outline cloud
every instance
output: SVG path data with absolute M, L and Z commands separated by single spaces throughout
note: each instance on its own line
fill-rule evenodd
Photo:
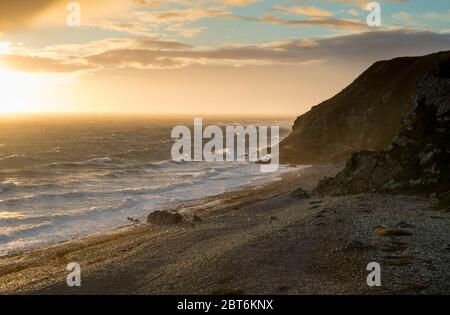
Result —
M 184 37 L 192 37 L 202 32 L 207 28 L 203 26 L 195 26 L 189 25 L 192 23 L 202 19 L 212 18 L 221 19 L 241 19 L 229 11 L 223 8 L 188 7 L 190 8 L 164 10 L 152 11 L 138 11 L 134 13 L 135 20 L 148 26 L 161 29 L 165 29 L 166 32 L 175 33 Z
M 163 54 L 166 51 L 173 52 L 190 49 L 193 47 L 183 43 L 151 37 L 140 36 L 131 38 L 111 38 L 95 41 L 85 44 L 69 44 L 48 46 L 41 50 L 27 49 L 21 46 L 17 47 L 13 46 L 8 42 L 0 42 L 0 62 L 10 69 L 27 72 L 43 72 L 58 73 L 94 70 L 98 68 L 97 64 L 87 62 L 86 57 L 95 54 L 102 54 L 109 51 L 124 49 L 132 50 L 139 49 L 148 51 L 153 50 Z M 167 61 L 163 66 L 167 66 L 171 63 Z
M 104 19 L 96 19 L 98 20 L 84 21 L 82 27 L 83 28 L 88 28 L 109 30 L 136 35 L 148 36 L 155 35 L 151 32 L 146 24 L 138 21 L 119 21 Z
M 134 2 L 141 5 L 145 5 L 151 8 L 159 8 L 163 6 L 163 4 L 162 0 L 134 0 Z
M 171 32 L 176 33 L 184 37 L 193 37 L 201 33 L 207 29 L 206 27 L 189 27 L 183 24 L 175 24 L 177 25 L 172 25 L 168 26 L 167 31 Z
M 321 19 L 300 19 L 302 20 L 294 19 L 287 19 L 281 18 L 271 15 L 267 15 L 260 19 L 261 22 L 270 23 L 288 26 L 299 26 L 297 27 L 306 26 L 317 26 L 333 28 L 345 29 L 364 30 L 368 30 L 370 27 L 365 23 L 357 21 L 341 19 L 319 18 Z
M 332 12 L 328 10 L 324 10 L 316 7 L 291 7 L 287 8 L 280 5 L 275 5 L 275 10 L 281 13 L 287 14 L 300 15 L 308 16 L 313 17 L 329 17 L 333 15 L 333 13 Z
M 191 22 L 205 18 L 226 18 L 230 17 L 231 13 L 223 9 L 217 8 L 190 8 L 186 9 L 176 9 L 160 11 L 142 12 L 135 12 L 136 16 L 140 21 L 148 23 L 174 23 Z
M 418 32 L 402 30 L 393 31 L 374 31 L 342 36 L 278 41 L 257 45 L 230 45 L 213 48 L 200 48 L 174 41 L 168 41 L 150 37 L 120 38 L 114 38 L 97 41 L 86 44 L 50 46 L 40 53 L 31 51 L 13 52 L 9 55 L 0 56 L 0 60 L 13 69 L 32 72 L 70 72 L 87 70 L 91 71 L 105 69 L 170 69 L 181 68 L 195 65 L 212 66 L 220 65 L 225 66 L 301 65 L 308 65 L 321 63 L 338 63 L 361 64 L 365 66 L 377 60 L 409 55 L 422 55 L 443 50 L 450 50 L 450 34 L 446 33 Z
M 10 55 L 0 55 L 0 62 L 4 63 L 9 68 L 17 71 L 32 72 L 39 72 L 62 73 L 69 73 L 79 71 L 86 70 L 91 67 L 85 64 L 75 63 L 68 63 L 68 61 L 49 58 L 34 56 L 20 55 L 16 55 L 12 54 Z
M 444 13 L 432 12 L 428 12 L 422 15 L 421 16 L 422 19 L 433 21 L 450 22 L 450 9 L 448 12 Z
M 411 14 L 406 12 L 397 12 L 392 15 L 392 17 L 395 19 L 405 24 L 411 24 L 413 20 L 413 18 Z
M 133 0 L 139 4 L 149 6 L 155 8 L 161 7 L 165 5 L 174 4 L 181 5 L 187 7 L 204 7 L 209 4 L 227 6 L 248 6 L 257 3 L 263 0 Z
M 354 7 L 359 7 L 366 10 L 368 2 L 369 3 L 374 1 L 372 0 L 319 0 L 317 1 L 332 3 L 337 4 L 350 5 Z M 410 1 L 408 0 L 379 0 L 376 2 L 382 2 L 401 3 L 407 3 Z M 306 1 L 304 0 L 291 0 L 298 3 L 302 3 Z
M 216 0 L 216 1 L 228 6 L 247 6 L 260 1 L 258 0 Z
M 84 44 L 69 44 L 48 46 L 42 52 L 29 51 L 28 54 L 37 54 L 39 53 L 54 57 L 54 58 L 72 56 L 76 53 L 78 57 L 82 58 L 89 55 L 100 54 L 107 51 L 119 49 L 143 49 L 163 51 L 173 51 L 190 49 L 194 47 L 187 44 L 175 41 L 168 40 L 164 40 L 155 37 L 141 36 L 136 37 L 126 38 L 110 38 L 94 41 Z
M 113 68 L 132 68 L 143 69 L 178 68 L 196 64 L 207 65 L 231 65 L 235 66 L 250 65 L 287 64 L 302 64 L 321 61 L 326 62 L 370 63 L 378 60 L 407 55 L 421 55 L 437 51 L 450 49 L 450 34 L 443 34 L 427 32 L 398 31 L 368 32 L 350 35 L 304 40 L 292 40 L 267 43 L 263 45 L 242 45 L 226 46 L 209 49 L 197 49 L 192 47 L 184 49 L 163 51 L 152 49 L 117 49 L 104 52 L 100 54 L 91 55 L 85 58 L 86 62 L 100 67 Z
M 345 12 L 349 13 L 348 14 L 354 17 L 356 17 L 360 15 L 358 11 L 353 8 L 351 8 Z

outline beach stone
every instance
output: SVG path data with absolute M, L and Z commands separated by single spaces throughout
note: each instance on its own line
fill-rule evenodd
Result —
M 293 192 L 292 193 L 293 196 L 303 199 L 309 198 L 310 197 L 308 193 L 304 190 L 301 188 L 298 189 Z
M 355 240 L 353 240 L 348 243 L 342 248 L 345 251 L 354 251 L 371 249 L 374 247 L 361 241 Z
M 140 220 L 135 218 L 129 217 L 126 219 L 131 222 L 136 224 L 140 223 Z
M 375 230 L 375 234 L 379 236 L 410 236 L 414 234 L 413 231 L 407 229 L 401 228 L 378 227 L 377 227 Z
M 415 228 L 415 226 L 404 221 L 399 222 L 396 226 L 402 228 Z
M 177 224 L 183 221 L 183 218 L 181 214 L 177 213 L 170 213 L 166 211 L 155 211 L 148 215 L 147 222 L 152 224 L 159 225 L 170 225 Z

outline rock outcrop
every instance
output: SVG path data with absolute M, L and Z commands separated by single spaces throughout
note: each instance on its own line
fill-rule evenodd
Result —
M 316 189 L 318 193 L 335 195 L 349 193 L 356 193 L 378 191 L 444 192 L 450 190 L 450 56 L 432 71 L 416 81 L 416 89 L 411 102 L 411 111 L 403 122 L 400 130 L 390 146 L 384 151 L 364 151 L 355 153 L 347 163 L 345 169 L 335 177 L 322 180 Z
M 399 132 L 403 118 L 411 111 L 411 96 L 414 94 L 417 80 L 436 68 L 438 64 L 450 57 L 450 51 L 419 57 L 404 57 L 386 61 L 377 62 L 367 70 L 350 85 L 334 97 L 314 107 L 307 113 L 297 118 L 293 127 L 293 131 L 281 144 L 280 149 L 282 161 L 287 163 L 306 164 L 313 164 L 346 161 L 355 152 L 363 150 L 384 150 L 392 141 L 395 135 Z

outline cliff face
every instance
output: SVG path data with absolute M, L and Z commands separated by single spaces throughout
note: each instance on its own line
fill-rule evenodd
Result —
M 334 97 L 314 107 L 307 113 L 297 118 L 293 127 L 293 132 L 281 144 L 281 155 L 282 161 L 287 163 L 310 164 L 345 161 L 356 151 L 365 150 L 380 150 L 386 148 L 400 129 L 402 120 L 411 109 L 411 97 L 415 91 L 417 80 L 436 68 L 438 64 L 450 57 L 450 50 L 422 57 L 406 57 L 377 62 L 367 70 L 350 85 Z
M 316 190 L 319 194 L 334 194 L 357 193 L 375 191 L 403 191 L 444 192 L 450 190 L 450 56 L 446 61 L 442 62 L 435 70 L 417 80 L 416 89 L 411 102 L 411 111 L 403 122 L 399 132 L 388 149 L 381 151 L 364 151 L 354 154 L 348 162 L 344 170 L 335 177 L 322 180 Z

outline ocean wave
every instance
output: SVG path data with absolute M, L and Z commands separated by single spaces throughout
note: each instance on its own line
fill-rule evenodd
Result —
M 45 189 L 47 190 L 52 189 L 62 189 L 67 188 L 67 187 L 61 184 L 50 183 L 40 184 L 24 184 L 9 182 L 2 182 L 4 183 L 0 183 L 0 193 L 8 191 L 35 191 Z
M 188 185 L 191 185 L 195 182 L 192 180 L 182 181 L 182 182 L 159 185 L 148 187 L 124 188 L 123 189 L 107 190 L 89 191 L 83 190 L 66 192 L 52 193 L 40 193 L 33 195 L 0 200 L 0 204 L 13 205 L 23 202 L 35 202 L 42 201 L 40 202 L 58 201 L 63 202 L 71 200 L 75 200 L 91 198 L 100 198 L 113 197 L 121 195 L 127 196 L 128 195 L 145 195 L 157 192 L 167 191 L 176 189 L 176 188 Z
M 49 151 L 50 152 L 54 153 L 58 153 L 62 151 L 62 148 L 59 146 L 56 147 Z
M 127 198 L 124 202 L 118 205 L 113 206 L 109 205 L 105 206 L 104 205 L 91 207 L 88 212 L 116 212 L 124 210 L 135 206 L 140 202 L 132 198 Z
M 162 169 L 180 165 L 185 162 L 179 162 L 172 160 L 162 160 L 162 161 L 147 163 L 143 166 L 147 168 L 151 168 Z
M 131 169 L 124 169 L 114 170 L 110 171 L 105 174 L 95 175 L 96 178 L 101 178 L 99 179 L 105 178 L 118 179 L 122 179 L 128 177 L 135 177 L 144 175 L 148 172 L 144 171 L 146 170 L 134 168 L 129 168 Z
M 0 159 L 1 161 L 17 159 L 24 159 L 28 157 L 26 155 L 18 154 L 13 154 L 15 155 L 10 155 Z
M 93 158 L 87 161 L 83 162 L 80 163 L 82 164 L 101 165 L 108 164 L 106 163 L 111 163 L 113 160 L 109 157 L 103 157 L 99 158 Z
M 76 167 L 95 166 L 100 166 L 114 162 L 113 161 L 113 159 L 109 157 L 97 157 L 99 158 L 94 158 L 87 160 L 79 162 L 69 162 L 65 161 L 61 162 L 54 162 L 47 165 L 47 167 L 70 168 Z
M 144 148 L 146 149 L 131 149 L 124 152 L 122 152 L 118 153 L 112 156 L 116 157 L 120 157 L 121 158 L 133 156 L 139 156 L 143 154 L 149 154 L 147 153 L 152 152 L 155 150 L 148 148 Z
M 54 213 L 47 213 L 49 214 L 33 212 L 29 213 L 19 212 L 8 212 L 6 217 L 0 218 L 0 236 L 13 233 L 21 232 L 43 226 L 56 225 L 81 219 L 85 220 L 90 216 L 94 216 L 102 214 L 118 212 L 135 207 L 141 202 L 130 197 L 121 202 L 113 204 L 102 205 L 76 210 L 73 209 L 69 211 Z
M 51 221 L 43 221 L 45 222 L 41 222 L 32 224 L 23 224 L 16 226 L 0 227 L 0 241 L 4 241 L 14 235 L 15 237 L 19 236 L 16 234 L 28 233 L 40 228 L 47 227 L 53 224 L 53 222 Z
M 20 167 L 24 167 L 29 165 L 29 164 L 38 161 L 34 158 L 26 155 L 20 154 L 14 154 L 16 155 L 11 155 L 1 158 L 0 159 L 0 167 L 7 168 Z
M 16 184 L 15 183 L 7 182 L 2 182 L 4 183 L 0 183 L 0 193 L 3 192 L 7 191 L 8 190 L 14 189 L 16 186 Z
M 45 193 L 37 194 L 29 196 L 19 197 L 1 200 L 0 199 L 0 204 L 8 204 L 6 205 L 16 204 L 23 201 L 48 201 L 56 199 L 60 199 L 79 198 L 84 197 L 86 193 L 83 191 L 73 191 L 75 192 L 55 193 Z

